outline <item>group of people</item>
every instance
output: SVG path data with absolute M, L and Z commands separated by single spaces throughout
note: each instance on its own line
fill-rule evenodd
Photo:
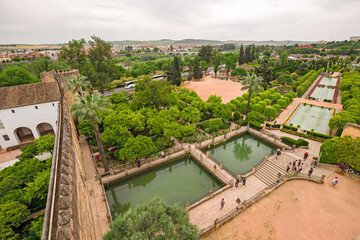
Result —
M 241 182 L 243 186 L 246 186 L 246 178 L 242 176 L 240 178 L 239 176 L 236 178 L 235 187 L 238 187 L 240 183 Z

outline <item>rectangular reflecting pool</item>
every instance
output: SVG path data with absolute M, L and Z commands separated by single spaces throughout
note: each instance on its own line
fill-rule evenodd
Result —
M 331 88 L 323 87 L 316 87 L 314 91 L 311 95 L 311 97 L 318 99 L 319 101 L 323 101 L 325 99 L 329 100 L 333 100 L 334 92 L 335 94 L 335 89 Z
M 259 164 L 263 159 L 264 161 L 265 154 L 272 155 L 275 151 L 275 147 L 272 146 L 264 142 L 259 139 L 248 134 L 235 138 L 210 148 L 210 158 L 214 160 L 219 165 L 222 160 L 224 163 L 224 169 L 235 177 L 241 174 L 245 174 L 251 171 L 253 166 Z
M 302 104 L 294 115 L 287 124 L 293 124 L 296 128 L 299 124 L 302 129 L 310 130 L 314 129 L 314 131 L 319 133 L 326 134 L 327 134 L 329 121 L 332 115 L 332 109 L 317 107 L 318 106 L 313 106 L 307 105 L 305 106 Z
M 112 185 L 106 189 L 106 193 L 111 212 L 113 216 L 118 213 L 122 213 L 126 211 L 130 208 L 143 203 L 149 201 L 156 196 L 160 197 L 164 201 L 170 204 L 178 203 L 184 207 L 187 200 L 191 204 L 207 196 L 211 188 L 214 192 L 224 185 L 192 159 L 183 158 L 140 175 Z
M 337 80 L 337 78 L 333 78 L 323 77 L 320 82 L 321 85 L 332 86 L 336 86 Z

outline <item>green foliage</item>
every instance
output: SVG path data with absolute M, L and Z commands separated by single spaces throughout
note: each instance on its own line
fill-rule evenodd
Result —
M 240 96 L 236 98 L 241 104 L 244 100 L 245 102 L 245 98 L 242 96 Z M 247 99 L 247 98 L 246 97 L 246 99 Z
M 288 52 L 285 51 L 283 52 L 279 55 L 279 58 L 283 61 L 288 59 Z
M 321 145 L 320 150 L 320 162 L 325 163 L 333 164 L 344 163 L 348 163 L 350 167 L 351 167 L 357 171 L 360 171 L 360 138 L 353 139 L 349 136 L 345 136 L 343 137 L 336 137 L 326 141 Z
M 169 64 L 167 72 L 166 71 L 167 80 L 171 82 L 171 84 L 178 86 L 182 85 L 181 84 L 181 72 L 180 67 L 179 60 L 177 56 L 174 56 L 174 59 L 172 63 L 170 64 Z
M 114 146 L 119 148 L 120 147 L 124 146 L 128 139 L 132 136 L 128 129 L 127 128 L 117 124 L 114 124 L 110 126 L 105 128 L 105 131 L 101 134 L 101 138 L 104 144 L 108 146 Z
M 260 97 L 263 101 L 264 100 L 270 97 L 271 93 L 270 95 L 270 92 L 265 91 L 261 93 L 260 92 Z
M 195 123 L 200 121 L 201 117 L 201 113 L 197 108 L 191 107 L 185 107 L 180 113 L 180 118 L 183 119 L 184 122 L 189 123 Z
M 228 78 L 230 71 L 236 68 L 236 64 L 238 60 L 237 56 L 234 54 L 230 52 L 228 52 L 223 55 L 223 61 L 225 65 L 225 69 L 227 73 L 227 78 Z
M 24 239 L 29 240 L 37 240 L 41 239 L 43 225 L 44 223 L 44 215 L 40 215 L 39 217 L 34 220 L 30 221 L 25 227 L 24 232 Z
M 277 104 L 282 108 L 286 108 L 287 104 L 288 105 L 286 101 L 287 100 L 282 99 L 278 99 L 280 100 L 277 100 L 276 104 Z
M 281 107 L 279 104 L 274 104 L 273 106 L 276 110 L 278 113 L 280 111 Z
M 231 76 L 245 76 L 247 75 L 247 71 L 243 68 L 236 68 L 231 72 Z
M 202 72 L 199 62 L 199 59 L 197 58 L 195 58 L 195 61 L 193 71 L 193 75 L 194 79 L 201 79 L 203 75 Z
M 270 107 L 266 107 L 264 111 L 264 116 L 268 118 L 275 118 L 276 116 L 277 111 L 275 107 L 269 106 Z
M 94 130 L 93 126 L 92 121 L 87 119 L 88 120 L 84 120 L 79 123 L 77 127 L 79 129 L 80 133 L 88 137 L 93 136 L 94 136 Z
M 271 105 L 271 100 L 269 99 L 264 99 L 264 101 L 266 104 L 267 105 Z
M 148 156 L 154 152 L 155 150 L 155 146 L 151 138 L 145 136 L 139 135 L 134 138 L 133 137 L 128 139 L 124 146 L 119 152 L 119 157 L 122 161 L 126 159 L 132 161 Z
M 34 140 L 34 142 L 37 148 L 37 154 L 41 154 L 47 152 L 48 152 L 52 153 L 55 142 L 55 137 L 50 134 L 46 135 L 45 135 Z
M 241 102 L 240 101 L 236 99 L 233 99 L 229 102 L 235 105 L 237 109 L 238 107 L 239 109 L 240 105 Z
M 169 239 L 180 240 L 184 239 L 193 240 L 197 240 L 201 238 L 198 235 L 196 226 L 189 223 L 189 219 L 188 212 L 183 208 L 176 205 L 172 206 L 168 205 L 158 198 L 155 198 L 149 202 L 134 208 L 130 208 L 127 212 L 119 215 L 117 217 L 110 225 L 110 230 L 103 237 L 104 240 L 131 239 Z
M 324 72 L 325 69 L 321 68 L 323 69 L 320 69 L 314 73 L 299 86 L 296 91 L 299 97 L 301 97 L 312 84 L 314 82 L 321 72 Z
M 287 97 L 285 96 L 281 98 L 282 100 L 286 101 L 286 105 L 287 105 L 292 101 Z
M 291 138 L 283 136 L 281 139 L 282 142 L 290 146 L 293 146 L 295 144 L 296 147 L 304 146 L 308 146 L 309 144 L 309 142 L 304 140 L 300 138 L 297 140 L 295 140 Z
M 263 55 L 264 55 L 268 57 L 272 56 L 271 55 L 271 51 L 269 50 L 265 50 L 263 51 Z
M 163 80 L 152 81 L 149 77 L 145 77 L 144 79 L 138 82 L 135 89 L 137 93 L 135 97 L 132 102 L 133 106 L 134 106 L 138 109 L 144 107 L 151 107 L 155 106 L 157 109 L 168 106 L 172 104 L 175 104 L 177 100 L 176 95 L 172 94 L 172 87 L 166 80 L 162 79 Z
M 223 123 L 221 119 L 219 118 L 213 118 L 215 119 L 210 119 L 209 122 L 209 130 L 211 133 L 214 132 L 218 132 L 221 128 L 223 125 Z
M 329 124 L 330 129 L 334 130 L 335 129 L 337 128 L 342 129 L 345 127 L 346 123 L 350 122 L 351 123 L 356 123 L 360 122 L 360 115 L 359 113 L 355 114 L 350 111 L 342 111 L 337 114 L 330 119 Z
M 52 169 L 47 169 L 37 174 L 33 182 L 31 182 L 27 183 L 27 185 L 24 189 L 25 195 L 24 197 L 28 203 L 30 203 L 34 200 L 46 200 L 48 189 L 49 182 L 50 178 L 50 170 Z
M 255 104 L 251 106 L 251 111 L 253 111 L 261 113 L 263 112 L 264 108 L 261 104 Z
M 267 105 L 267 103 L 265 101 L 260 101 L 257 103 L 261 105 L 265 108 Z
M 40 80 L 38 79 L 25 69 L 21 67 L 16 66 L 12 66 L 11 67 L 7 67 L 4 71 L 0 72 L 0 87 L 14 86 L 16 85 L 27 84 L 31 83 L 40 82 Z
M 0 233 L 1 239 L 18 239 L 18 234 L 16 234 L 13 230 L 13 228 L 18 228 L 27 218 L 27 217 L 30 213 L 26 206 L 22 204 L 15 200 L 11 201 L 8 201 L 0 204 Z
M 277 83 L 284 84 L 291 84 L 293 81 L 292 77 L 288 74 L 283 74 L 279 76 L 277 80 L 279 82 Z
M 124 93 L 120 92 L 118 93 L 113 93 L 109 99 L 112 104 L 128 103 L 129 102 Z
M 251 112 L 247 115 L 246 120 L 247 122 L 251 122 L 255 123 L 260 124 L 264 123 L 265 119 L 266 119 L 264 115 L 258 112 Z
M 281 94 L 276 92 L 277 93 L 273 93 L 270 97 L 271 100 L 275 102 L 279 99 L 281 98 Z
M 235 111 L 233 117 L 235 121 L 240 120 L 238 119 L 242 118 L 241 113 L 239 111 Z

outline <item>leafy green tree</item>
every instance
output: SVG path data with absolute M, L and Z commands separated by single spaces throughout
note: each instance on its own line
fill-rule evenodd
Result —
M 277 111 L 274 107 L 270 106 L 268 107 L 266 107 L 264 111 L 264 116 L 268 118 L 275 118 L 276 116 Z
M 42 200 L 46 199 L 47 195 L 50 178 L 50 169 L 48 169 L 43 171 L 36 175 L 36 176 L 32 182 L 27 183 L 27 185 L 24 189 L 25 195 L 24 197 L 28 203 L 30 203 L 35 199 Z
M 280 108 L 286 108 L 287 104 L 287 103 L 284 99 L 280 99 L 275 103 L 278 104 L 280 106 L 282 107 Z
M 123 92 L 119 92 L 117 93 L 113 93 L 109 99 L 112 104 L 129 103 L 129 101 L 128 100 Z
M 265 120 L 265 116 L 259 112 L 253 111 L 255 112 L 252 112 L 248 113 L 247 118 L 246 116 L 246 121 L 248 122 L 252 122 L 260 124 L 264 123 Z
M 245 90 L 247 89 L 249 94 L 248 98 L 247 109 L 245 114 L 246 116 L 249 112 L 250 108 L 250 102 L 252 94 L 255 94 L 259 92 L 262 88 L 263 79 L 261 77 L 257 77 L 256 75 L 252 73 L 248 73 L 243 82 L 243 86 L 244 85 L 241 90 Z
M 241 117 L 241 113 L 239 111 L 235 111 L 233 117 L 235 121 L 239 120 Z
M 218 132 L 221 128 L 223 124 L 222 120 L 219 118 L 212 118 L 214 119 L 210 119 L 209 122 L 209 128 L 210 132 Z
M 14 232 L 12 228 L 18 228 L 27 218 L 27 217 L 30 213 L 26 206 L 22 204 L 17 201 L 11 201 L 4 203 L 0 204 L 0 237 L 3 239 L 18 239 L 19 235 Z
M 342 111 L 331 118 L 329 122 L 329 128 L 333 130 L 337 128 L 342 129 L 345 127 L 346 123 L 356 123 L 360 122 L 360 116 L 357 116 L 352 113 L 349 111 Z
M 202 72 L 199 62 L 199 59 L 197 58 L 195 58 L 194 68 L 193 71 L 193 75 L 194 79 L 198 79 L 197 80 L 202 78 L 203 75 Z
M 158 198 L 154 198 L 149 202 L 134 208 L 130 208 L 127 212 L 119 215 L 117 217 L 110 225 L 110 230 L 103 237 L 104 240 L 131 239 L 167 239 L 180 240 L 184 239 L 191 240 L 196 240 L 200 239 L 197 232 L 197 228 L 189 222 L 188 212 L 183 208 L 176 205 L 172 206 L 168 205 Z
M 86 119 L 91 119 L 93 124 L 93 128 L 95 133 L 96 140 L 98 144 L 101 157 L 105 168 L 105 172 L 109 172 L 109 166 L 102 143 L 98 126 L 98 123 L 101 122 L 101 118 L 99 112 L 105 111 L 103 112 L 109 111 L 110 102 L 106 99 L 102 95 L 98 93 L 93 93 L 91 96 L 88 92 L 83 99 L 78 95 L 77 103 L 72 105 L 72 113 L 77 120 L 82 121 Z
M 106 127 L 104 132 L 101 134 L 101 138 L 104 144 L 108 145 L 109 146 L 114 146 L 119 148 L 124 146 L 128 139 L 132 136 L 128 129 L 127 128 L 120 125 L 114 124 L 113 123 L 110 127 Z
M 213 54 L 213 50 L 212 46 L 208 45 L 204 46 L 203 45 L 199 51 L 198 55 L 201 59 L 205 61 L 209 64 L 210 64 L 212 55 Z
M 267 49 L 268 50 L 264 50 L 263 52 L 263 56 L 264 55 L 268 57 L 271 57 L 271 51 Z
M 214 67 L 214 71 L 215 75 L 216 76 L 219 69 L 219 67 L 221 64 L 223 56 L 221 52 L 217 51 L 214 51 L 212 59 L 212 66 Z
M 240 103 L 240 112 L 244 114 L 246 113 L 248 105 L 248 101 L 244 101 Z
M 21 67 L 15 66 L 10 66 L 4 69 L 4 71 L 0 72 L 0 87 L 4 87 L 11 86 L 26 84 L 38 82 L 40 82 L 40 80 L 33 76 L 30 72 L 25 69 Z
M 270 84 L 270 83 L 272 79 L 272 69 L 269 65 L 269 61 L 267 59 L 263 59 L 262 64 L 259 66 L 255 67 L 255 74 L 258 76 L 263 78 L 264 79 L 264 83 Z
M 132 104 L 138 109 L 144 107 L 154 107 L 158 109 L 174 104 L 178 101 L 177 96 L 178 95 L 172 94 L 173 87 L 164 79 L 155 81 L 152 81 L 148 76 L 138 82 L 135 89 L 136 93 L 134 100 L 133 98 Z
M 285 51 L 283 52 L 279 55 L 279 58 L 283 61 L 287 60 L 288 58 L 288 54 L 289 56 L 288 52 Z
M 42 234 L 42 230 L 44 222 L 44 215 L 40 215 L 36 220 L 31 221 L 31 223 L 26 226 L 24 230 L 24 239 L 29 240 L 36 240 L 41 239 Z
M 255 111 L 261 113 L 263 112 L 264 108 L 261 104 L 255 104 L 251 106 L 251 111 Z
M 151 138 L 141 135 L 139 135 L 134 138 L 133 137 L 128 139 L 124 146 L 119 152 L 119 156 L 121 160 L 123 160 L 127 159 L 131 161 L 132 161 L 146 157 L 153 153 L 155 150 L 155 146 L 151 139 Z
M 245 76 L 247 73 L 247 71 L 243 68 L 236 68 L 231 72 L 231 76 Z
M 50 134 L 48 134 L 40 137 L 34 140 L 34 142 L 37 148 L 37 154 L 41 154 L 46 152 L 50 152 L 52 154 L 55 142 L 55 137 Z
M 87 58 L 86 53 L 84 47 L 86 42 L 85 39 L 83 39 L 77 40 L 73 39 L 66 45 L 61 47 L 60 58 L 64 60 L 74 69 L 79 69 L 82 73 L 85 68 L 86 63 L 87 65 Z
M 76 76 L 72 76 L 71 78 L 67 78 L 67 82 L 65 85 L 65 89 L 73 92 L 73 94 L 77 94 L 83 97 L 83 93 L 84 89 L 86 91 L 91 90 L 92 87 L 90 81 L 87 81 L 85 76 L 84 76 L 80 74 Z
M 231 120 L 232 118 L 232 114 L 233 110 L 229 105 L 225 104 L 220 104 L 215 108 L 214 115 L 217 117 L 219 117 L 224 120 Z M 235 108 L 234 111 L 236 108 L 235 106 Z
M 202 60 L 201 62 L 200 60 L 200 65 L 204 71 L 205 73 L 206 76 L 206 72 L 209 67 L 209 65 L 206 61 Z
M 195 123 L 200 121 L 201 117 L 201 112 L 196 108 L 190 106 L 183 109 L 180 113 L 180 118 L 183 119 L 184 122 Z
M 293 81 L 292 77 L 288 74 L 283 74 L 279 76 L 277 81 L 279 81 L 277 82 L 283 85 L 286 84 L 291 84 Z
M 237 61 L 237 56 L 234 54 L 230 52 L 226 53 L 225 52 L 223 59 L 224 62 L 227 75 L 227 79 L 229 78 L 229 74 L 231 70 L 235 69 Z
M 80 134 L 82 134 L 88 137 L 93 136 L 95 135 L 94 130 L 93 125 L 91 120 L 87 119 L 88 120 L 84 120 L 80 122 L 77 126 L 78 130 L 79 128 Z
M 281 94 L 276 92 L 277 93 L 273 93 L 270 97 L 270 99 L 274 102 L 275 102 L 281 98 Z

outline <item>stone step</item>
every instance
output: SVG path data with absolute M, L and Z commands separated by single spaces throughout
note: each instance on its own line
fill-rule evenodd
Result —
M 266 185 L 271 186 L 275 184 L 277 182 L 278 178 L 278 173 L 280 173 L 283 175 L 284 175 L 286 171 L 284 170 L 282 166 L 272 160 L 267 160 L 261 167 L 257 169 L 254 175 L 260 180 L 266 184 Z
M 263 180 L 263 181 L 268 183 L 269 184 L 275 181 L 276 181 L 277 177 L 272 173 L 270 173 L 263 168 L 260 168 L 255 175 L 256 176 L 261 180 Z

